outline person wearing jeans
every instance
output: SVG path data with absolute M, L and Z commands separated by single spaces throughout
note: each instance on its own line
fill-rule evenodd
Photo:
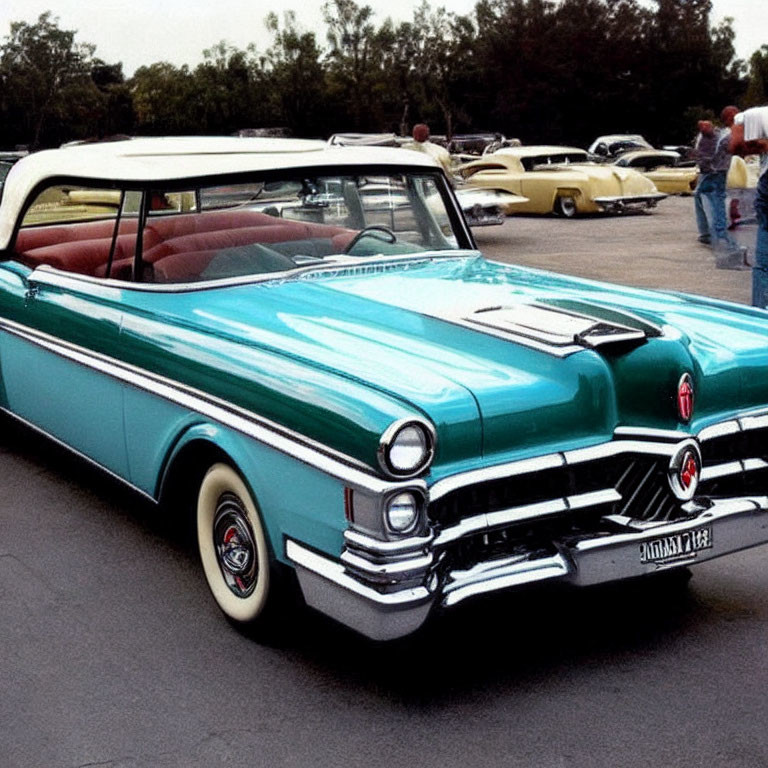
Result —
M 753 270 L 752 293 L 752 305 L 764 308 L 768 308 L 768 164 L 763 164 L 757 187 L 755 202 L 755 210 L 757 218 L 757 234 Z M 730 143 L 732 152 L 742 155 L 751 154 L 768 154 L 768 105 L 745 110 L 735 116 Z
M 694 197 L 696 218 L 700 242 L 713 245 L 715 249 L 725 252 L 735 252 L 739 250 L 737 244 L 729 234 L 727 228 L 726 205 L 726 181 L 731 159 L 730 140 L 730 130 L 715 128 L 710 121 L 701 120 L 699 124 L 699 135 L 697 139 L 695 149 L 700 171 Z M 707 215 L 706 207 L 711 208 L 711 222 Z

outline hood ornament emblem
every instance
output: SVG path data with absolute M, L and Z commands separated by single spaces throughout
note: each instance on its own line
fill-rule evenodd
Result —
M 694 404 L 694 392 L 692 376 L 688 373 L 684 373 L 679 381 L 677 389 L 677 409 L 680 420 L 684 423 L 688 423 L 692 417 Z

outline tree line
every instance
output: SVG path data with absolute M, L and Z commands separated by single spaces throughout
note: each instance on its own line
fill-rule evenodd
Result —
M 50 11 L 41 15 L 35 23 L 13 22 L 0 48 L 0 148 L 56 146 L 67 141 L 116 135 L 229 134 L 242 129 L 278 127 L 297 137 L 323 137 L 342 131 L 408 133 L 415 122 L 427 122 L 435 133 L 454 134 L 482 130 L 498 131 L 527 143 L 566 143 L 584 146 L 600 133 L 640 132 L 656 144 L 689 142 L 697 119 L 715 116 L 726 103 L 746 106 L 768 102 L 768 45 L 761 47 L 747 63 L 736 58 L 732 20 L 711 24 L 711 0 L 655 0 L 652 8 L 630 0 L 479 0 L 470 16 L 459 15 L 423 1 L 409 22 L 377 21 L 371 8 L 351 0 L 327 0 L 323 7 L 325 39 L 301 27 L 294 13 L 269 14 L 264 22 L 272 40 L 266 50 L 239 49 L 223 41 L 204 51 L 201 63 L 193 67 L 160 61 L 142 66 L 130 77 L 125 77 L 122 64 L 103 61 L 92 44 L 78 40 L 76 31 L 62 29 Z

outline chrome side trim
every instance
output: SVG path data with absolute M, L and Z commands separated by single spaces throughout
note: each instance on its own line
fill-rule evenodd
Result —
M 292 562 L 313 572 L 353 593 L 382 606 L 400 606 L 415 602 L 429 599 L 430 594 L 425 587 L 417 587 L 390 593 L 381 593 L 362 584 L 346 574 L 343 566 L 339 563 L 305 548 L 291 539 L 286 539 L 286 555 Z
M 0 406 L 0 411 L 27 428 L 46 438 L 97 469 L 108 475 L 113 479 L 118 481 L 154 504 L 158 504 L 158 500 L 153 496 L 95 460 L 86 454 L 74 448 L 55 436 L 9 410 Z
M 163 398 L 216 421 L 353 486 L 379 494 L 397 490 L 404 487 L 425 489 L 424 483 L 419 481 L 397 482 L 379 479 L 367 465 L 249 411 L 196 389 L 102 354 L 91 351 L 6 319 L 0 319 L 0 331 L 4 331 L 71 361 Z

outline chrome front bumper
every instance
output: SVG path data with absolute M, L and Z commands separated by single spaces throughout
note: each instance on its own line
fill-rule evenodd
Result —
M 690 501 L 693 517 L 684 521 L 645 525 L 616 534 L 555 541 L 557 553 L 544 557 L 519 555 L 478 563 L 468 570 L 450 570 L 439 576 L 440 552 L 433 537 L 414 538 L 390 546 L 349 530 L 346 535 L 348 546 L 339 561 L 320 555 L 289 539 L 286 543 L 286 556 L 294 563 L 306 603 L 376 640 L 387 640 L 402 636 L 419 628 L 434 605 L 452 606 L 472 596 L 537 582 L 556 581 L 583 586 L 635 577 L 671 568 L 691 565 L 768 542 L 768 495 L 720 500 L 700 508 Z M 707 547 L 698 551 L 685 550 L 693 532 L 707 530 Z M 642 553 L 650 548 L 667 549 L 664 562 L 643 562 Z M 399 590 L 398 583 L 411 585 Z
M 606 196 L 593 198 L 594 202 L 608 212 L 620 212 L 626 210 L 634 210 L 655 207 L 660 200 L 665 199 L 668 195 L 661 193 L 650 193 L 652 194 L 628 196 Z

